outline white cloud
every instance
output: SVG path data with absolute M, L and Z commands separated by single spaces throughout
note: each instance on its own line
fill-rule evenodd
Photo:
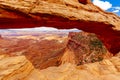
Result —
M 104 10 L 107 10 L 111 8 L 112 6 L 112 4 L 110 2 L 106 1 L 97 0 L 93 0 L 93 4 L 99 7 Z
M 117 13 L 119 12 L 119 10 L 115 10 L 112 12 Z
M 120 7 L 118 6 L 116 7 L 112 7 L 112 8 L 113 11 L 111 12 L 118 13 L 120 12 Z
M 120 10 L 120 7 L 118 6 L 116 7 L 112 7 L 114 8 Z

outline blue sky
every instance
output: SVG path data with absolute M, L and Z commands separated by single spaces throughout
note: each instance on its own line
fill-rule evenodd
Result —
M 102 9 L 109 12 L 112 12 L 120 16 L 120 0 L 92 0 L 94 4 L 98 6 Z

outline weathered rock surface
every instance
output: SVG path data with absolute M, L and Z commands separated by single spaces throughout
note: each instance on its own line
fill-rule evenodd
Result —
M 51 66 L 59 66 L 60 64 L 59 62 L 62 55 L 63 55 L 65 47 L 66 47 L 66 42 L 61 43 L 57 40 L 37 40 L 39 41 L 32 39 L 20 39 L 12 38 L 14 39 L 6 38 L 2 38 L 4 39 L 0 39 L 0 54 L 6 54 L 12 56 L 16 56 L 25 55 L 31 62 L 35 67 L 35 68 L 40 69 L 44 69 Z M 44 37 L 46 37 L 45 35 L 44 33 Z M 39 37 L 37 36 L 36 36 L 37 38 Z
M 30 62 L 23 56 L 13 57 L 9 57 L 4 55 L 0 55 L 0 80 L 19 80 L 17 79 L 22 80 L 31 73 L 32 70 L 33 72 L 34 68 Z
M 64 37 L 61 43 L 61 39 L 56 38 L 53 40 L 41 40 L 38 35 L 33 37 L 40 39 L 39 40 L 29 39 L 28 38 L 20 39 L 17 36 L 15 39 L 15 37 L 11 39 L 12 38 L 6 38 L 0 39 L 0 54 L 6 54 L 11 56 L 15 56 L 24 55 L 28 58 L 27 59 L 31 61 L 31 62 L 35 67 L 36 68 L 41 70 L 42 69 L 43 69 L 54 66 L 58 66 L 67 62 L 77 65 L 81 65 L 86 63 L 90 63 L 100 61 L 104 59 L 108 58 L 112 56 L 112 54 L 108 52 L 108 51 L 102 43 L 97 37 L 96 35 L 92 33 L 82 32 L 73 32 L 69 33 L 68 37 L 66 36 L 65 40 Z M 44 33 L 44 38 L 47 38 L 47 35 L 46 37 Z M 29 34 L 28 36 L 25 37 L 29 37 Z
M 120 58 L 116 57 L 112 57 L 114 58 L 103 60 L 103 61 L 90 64 L 86 64 L 81 66 L 77 66 L 67 63 L 58 67 L 51 67 L 40 71 L 40 80 L 119 80 L 120 78 L 120 72 L 119 68 L 120 69 L 119 65 L 120 61 Z
M 35 69 L 32 65 L 24 56 L 10 57 L 4 55 L 0 55 L 0 80 L 119 80 L 120 78 L 120 58 L 118 57 L 113 57 L 110 59 L 106 59 L 100 62 L 93 63 L 81 65 L 82 66 L 76 66 L 69 63 L 65 63 L 65 64 L 58 67 L 50 67 L 46 69 L 40 70 L 40 71 Z
M 85 22 L 89 24 L 94 24 L 95 26 L 95 22 L 99 24 L 108 26 L 108 28 L 114 27 L 112 28 L 120 30 L 119 26 L 120 22 L 120 18 L 115 15 L 111 13 L 108 13 L 103 11 L 99 8 L 93 5 L 90 1 L 90 0 L 56 0 L 35 0 L 27 1 L 23 0 L 19 1 L 15 1 L 1 0 L 0 2 L 1 14 L 1 18 L 6 18 L 17 19 L 21 18 L 23 19 L 25 18 L 27 20 L 31 19 L 31 17 L 37 19 L 39 22 L 37 23 L 41 26 L 42 26 L 45 25 L 43 22 L 46 22 L 46 27 L 48 24 L 48 27 L 51 23 L 51 26 L 55 27 L 60 26 L 57 28 L 62 28 L 62 25 L 68 27 L 68 28 L 75 27 L 76 23 L 77 23 L 78 27 L 83 26 L 80 28 L 84 28 L 85 25 L 79 25 L 82 24 L 81 21 L 84 23 Z M 70 26 L 62 24 L 61 25 L 60 25 L 54 23 L 63 23 L 63 21 L 66 21 L 67 24 L 71 22 L 71 19 L 74 24 L 68 24 L 72 26 Z M 87 27 L 94 26 L 92 25 L 87 25 Z M 12 17 L 9 13 L 13 14 Z M 2 13 L 5 11 L 7 13 Z M 41 22 L 40 21 L 42 20 L 44 20 Z M 93 23 L 90 22 L 94 21 L 93 22 Z M 11 28 L 13 27 L 11 26 L 10 26 Z M 83 4 L 85 3 L 86 5 Z M 23 26 L 26 27 L 28 26 Z M 76 22 L 74 22 L 75 20 Z M 39 24 L 41 23 L 41 25 Z M 53 22 L 54 24 L 52 24 Z M 19 24 L 18 26 L 20 26 Z M 97 26 L 99 26 L 98 24 Z M 33 27 L 35 27 L 34 25 Z M 2 29 L 2 26 L 1 27 Z
M 62 64 L 63 63 L 68 62 L 78 65 L 81 65 L 82 64 L 95 62 L 103 60 L 103 59 L 111 57 L 112 55 L 106 48 L 101 41 L 101 40 L 98 39 L 96 35 L 92 33 L 82 32 L 70 32 L 68 36 L 68 41 L 66 49 L 61 59 Z
M 28 0 L 17 0 L 13 1 L 9 0 L 1 0 L 0 3 L 0 28 L 22 28 L 27 27 L 46 26 L 50 26 L 58 28 L 72 28 L 77 27 L 75 28 L 81 29 L 88 32 L 96 33 L 100 39 L 104 42 L 105 45 L 111 53 L 115 54 L 119 52 L 120 50 L 120 17 L 116 16 L 116 15 L 111 13 L 105 12 L 96 6 L 91 3 L 90 0 Z

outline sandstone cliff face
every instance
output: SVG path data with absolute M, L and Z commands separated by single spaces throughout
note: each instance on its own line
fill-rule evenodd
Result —
M 57 68 L 56 67 L 52 68 L 49 68 L 45 70 L 39 71 L 42 72 L 44 76 L 48 76 L 47 77 L 43 79 L 43 80 L 47 78 L 49 80 L 57 80 L 55 79 L 60 80 L 58 79 L 63 80 L 119 80 L 120 77 L 118 76 L 120 75 L 119 72 L 118 63 L 119 65 L 119 58 L 115 57 L 111 58 L 113 59 L 108 60 L 104 60 L 101 62 L 99 62 L 91 64 L 87 64 L 77 67 L 73 65 L 69 64 L 66 64 L 61 66 Z M 55 75 L 56 76 L 51 76 L 51 75 Z
M 97 34 L 99 38 L 103 41 L 105 45 L 111 53 L 115 54 L 119 52 L 120 50 L 120 27 L 119 28 L 120 22 L 120 17 L 116 16 L 116 15 L 111 13 L 105 12 L 91 3 L 90 0 L 29 0 L 31 1 L 21 0 L 14 1 L 6 0 L 1 0 L 0 3 L 0 28 L 22 28 L 27 27 L 46 26 L 50 26 L 58 28 L 75 28 L 81 29 L 85 31 L 90 32 Z
M 62 24 L 57 25 L 59 24 L 51 24 L 54 23 L 63 23 L 62 19 L 63 20 L 67 22 L 65 23 L 69 23 L 72 20 L 74 24 L 69 24 L 72 26 L 66 26 L 67 27 L 75 27 L 76 23 L 82 24 L 81 21 L 84 23 L 85 22 L 89 24 L 90 21 L 94 23 L 90 23 L 90 24 L 94 24 L 98 23 L 99 24 L 100 23 L 107 26 L 110 25 L 108 28 L 113 27 L 116 29 L 120 30 L 119 26 L 120 22 L 120 18 L 115 15 L 111 13 L 108 13 L 103 11 L 99 8 L 93 5 L 90 1 L 91 0 L 37 0 L 25 1 L 23 0 L 19 1 L 15 1 L 1 0 L 0 6 L 1 10 L 1 18 L 14 18 L 12 19 L 20 18 L 24 19 L 25 18 L 27 20 L 31 19 L 30 17 L 34 18 L 39 20 L 39 22 L 40 27 L 46 24 L 41 22 L 43 22 L 49 23 L 45 25 L 54 25 L 52 26 L 55 27 L 59 26 L 59 28 L 63 28 L 62 27 L 61 25 L 63 25 L 64 26 L 66 25 Z M 84 26 L 84 27 L 80 27 L 83 28 L 85 27 L 84 25 L 79 25 L 78 28 L 81 26 Z M 13 14 L 11 17 L 9 14 L 9 13 Z M 94 25 L 87 25 L 89 27 Z M 7 13 L 2 13 L 5 11 Z M 40 22 L 42 20 L 44 21 Z M 2 25 L 1 28 L 3 28 Z M 85 3 L 86 5 L 83 4 Z M 28 26 L 23 26 L 26 27 Z M 96 25 L 98 26 L 100 25 Z M 34 25 L 33 27 L 35 27 Z M 18 12 L 20 13 L 17 13 Z M 11 27 L 12 29 L 12 26 Z M 41 25 L 40 24 L 41 23 Z
M 14 57 L 10 57 L 5 55 L 0 55 L 0 80 L 22 80 L 31 73 L 31 71 L 35 70 L 34 69 L 34 68 L 30 62 L 23 56 Z
M 90 1 L 91 0 L 28 0 L 1 0 L 0 3 L 0 28 L 20 28 L 29 27 L 44 26 L 60 28 L 72 28 L 77 27 L 75 28 L 81 29 L 85 31 L 95 33 L 102 40 L 109 51 L 114 54 L 118 53 L 120 50 L 120 17 L 118 17 L 114 14 L 105 12 L 103 11 L 99 8 L 93 5 Z M 114 57 L 110 59 L 106 59 L 102 61 L 94 63 L 85 64 L 80 66 L 76 66 L 72 64 L 68 63 L 62 64 L 61 66 L 57 67 L 50 67 L 46 69 L 38 71 L 33 66 L 24 56 L 10 57 L 6 55 L 1 55 L 0 58 L 0 80 L 119 80 L 120 78 L 120 58 L 118 57 Z M 75 58 L 75 54 L 68 50 L 72 56 L 65 54 L 64 57 L 69 56 L 67 60 L 68 61 L 72 61 L 70 60 Z
M 40 70 L 40 71 L 35 69 L 29 61 L 23 56 L 11 57 L 4 55 L 0 55 L 0 80 L 119 80 L 120 78 L 120 58 L 118 57 L 113 57 L 110 59 L 106 59 L 100 62 L 93 63 L 81 65 L 82 66 L 76 66 L 72 64 L 68 63 L 65 63 L 65 64 L 58 67 L 50 67 L 46 69 Z
M 112 56 L 113 55 L 109 53 L 106 48 L 102 43 L 102 41 L 98 39 L 96 35 L 92 33 L 82 32 L 70 32 L 68 37 L 68 41 L 66 49 L 63 55 L 61 61 L 63 62 L 61 63 L 68 62 L 73 63 L 77 65 L 79 65 L 87 63 L 95 62 L 103 60 L 103 59 L 108 58 Z
M 40 71 L 41 75 L 41 78 L 39 79 L 44 80 L 119 80 L 120 76 L 119 65 L 120 58 L 116 57 L 114 57 L 110 59 L 106 59 L 100 62 L 93 63 L 89 64 L 86 64 L 81 66 L 77 66 L 67 63 L 58 67 L 51 67 L 44 70 L 42 70 Z
M 30 39 L 12 39 L 2 38 L 4 39 L 0 39 L 0 54 L 6 54 L 12 56 L 18 56 L 23 55 L 27 57 L 35 67 L 35 68 L 40 69 L 44 69 L 51 66 L 56 66 L 60 65 L 59 60 L 60 62 L 60 59 L 64 52 L 64 50 L 66 46 L 65 44 L 66 44 L 65 42 L 61 43 L 59 41 L 55 40 L 45 40 L 37 41 L 33 39 L 34 40 Z
M 0 39 L 0 54 L 7 54 L 11 56 L 15 56 L 24 55 L 28 58 L 27 59 L 31 61 L 31 62 L 35 67 L 36 68 L 41 70 L 52 66 L 58 66 L 67 62 L 72 63 L 76 65 L 81 65 L 87 63 L 95 62 L 100 61 L 106 58 L 108 58 L 112 56 L 112 54 L 108 52 L 108 51 L 102 43 L 97 37 L 96 35 L 92 33 L 82 32 L 71 32 L 65 40 L 61 43 L 57 40 L 45 40 L 37 41 L 33 39 L 25 39 L 11 38 L 13 39 L 7 38 Z M 36 37 L 38 37 L 37 35 Z

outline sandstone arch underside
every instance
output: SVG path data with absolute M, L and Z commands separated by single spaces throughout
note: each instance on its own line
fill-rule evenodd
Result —
M 62 29 L 67 28 L 77 28 L 82 30 L 85 31 L 97 34 L 97 35 L 103 42 L 109 51 L 114 54 L 118 53 L 120 50 L 120 17 L 119 17 L 112 13 L 105 12 L 98 7 L 94 5 L 88 0 L 48 0 L 17 0 L 13 1 L 9 0 L 1 0 L 0 3 L 0 27 L 1 29 L 16 28 L 26 28 L 42 26 L 53 27 Z M 85 1 L 85 4 L 82 4 L 84 3 L 83 1 Z M 81 3 L 80 3 L 81 1 L 83 2 Z

